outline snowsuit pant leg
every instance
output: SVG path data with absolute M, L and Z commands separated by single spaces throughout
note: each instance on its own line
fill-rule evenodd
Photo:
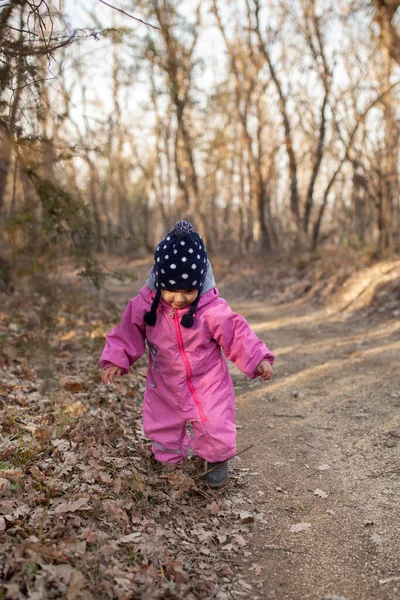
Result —
M 145 435 L 153 442 L 152 446 L 153 452 L 157 460 L 161 462 L 174 463 L 178 463 L 186 458 L 190 443 L 190 439 L 186 430 L 186 422 L 180 415 L 178 411 L 165 402 L 154 396 L 150 398 L 146 397 L 143 404 L 143 426 Z
M 236 438 L 237 434 L 235 425 L 234 410 L 234 406 L 232 401 L 232 406 L 228 406 L 222 415 L 217 411 L 208 412 L 208 422 L 195 421 L 191 424 L 193 425 L 194 436 L 191 441 L 191 446 L 196 454 L 208 462 L 217 462 L 226 460 L 233 457 L 236 453 Z

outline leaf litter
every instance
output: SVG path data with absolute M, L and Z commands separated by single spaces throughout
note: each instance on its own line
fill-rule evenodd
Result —
M 248 546 L 247 533 L 265 523 L 263 516 L 242 491 L 249 473 L 233 468 L 234 489 L 231 483 L 217 493 L 203 483 L 204 462 L 195 456 L 181 466 L 167 465 L 158 471 L 151 450 L 151 444 L 144 436 L 141 423 L 141 405 L 146 379 L 146 361 L 142 358 L 134 367 L 130 375 L 119 380 L 111 387 L 101 384 L 97 362 L 104 340 L 104 334 L 118 318 L 113 306 L 81 302 L 72 304 L 66 293 L 64 304 L 60 307 L 57 328 L 50 333 L 52 380 L 42 378 L 26 333 L 29 309 L 16 295 L 0 313 L 0 336 L 6 332 L 8 342 L 0 348 L 0 531 L 0 598 L 37 600 L 46 597 L 74 600 L 182 598 L 195 599 L 210 597 L 229 598 L 234 591 L 240 596 L 251 597 L 251 588 L 237 569 L 231 567 Z M 256 564 L 253 575 L 263 570 Z

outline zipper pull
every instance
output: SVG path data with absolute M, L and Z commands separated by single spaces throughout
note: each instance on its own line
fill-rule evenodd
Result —
M 171 319 L 173 319 L 176 311 L 178 309 L 174 308 L 173 309 L 170 315 L 169 315 Z

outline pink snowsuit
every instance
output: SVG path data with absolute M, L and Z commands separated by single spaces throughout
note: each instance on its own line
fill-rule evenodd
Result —
M 124 312 L 120 323 L 106 337 L 106 343 L 100 359 L 100 365 L 104 368 L 113 365 L 120 367 L 125 374 L 144 352 L 146 339 L 149 350 L 149 362 L 143 406 L 143 421 L 145 435 L 153 441 L 153 451 L 158 461 L 176 463 L 184 459 L 190 445 L 197 455 L 210 462 L 224 461 L 236 453 L 236 435 L 233 385 L 224 356 L 235 363 L 238 368 L 252 379 L 258 376 L 255 370 L 261 360 L 266 359 L 272 364 L 275 357 L 251 329 L 244 317 L 232 311 L 227 302 L 219 296 L 217 288 L 212 288 L 201 296 L 192 328 L 183 328 L 180 323 L 182 316 L 189 308 L 175 310 L 161 298 L 159 305 L 155 327 L 147 326 L 143 318 L 145 312 L 149 310 L 155 295 L 146 284 L 137 296 L 130 300 Z M 192 422 L 194 436 L 191 440 L 186 430 L 186 422 Z

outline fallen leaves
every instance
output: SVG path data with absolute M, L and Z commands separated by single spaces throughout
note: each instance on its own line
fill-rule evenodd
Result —
M 320 471 L 326 471 L 330 469 L 330 465 L 325 463 L 320 465 L 316 468 Z
M 382 546 L 384 543 L 384 538 L 380 535 L 377 533 L 375 533 L 370 536 L 371 541 L 377 546 Z
M 206 510 L 212 515 L 216 515 L 219 513 L 220 509 L 220 508 L 219 504 L 215 501 L 213 501 L 213 502 L 206 506 Z
M 294 524 L 289 527 L 290 532 L 293 533 L 298 533 L 309 529 L 312 527 L 311 523 L 303 522 L 295 524 Z
M 64 389 L 72 393 L 77 394 L 75 393 L 83 392 L 87 390 L 87 388 L 82 382 L 76 381 L 71 381 L 66 379 L 62 379 L 61 378 L 60 383 Z
M 240 522 L 244 524 L 247 524 L 254 523 L 254 515 L 247 511 L 241 511 L 240 514 Z
M 135 542 L 142 536 L 141 532 L 133 532 L 131 533 L 121 537 L 117 542 L 119 544 L 126 544 L 130 543 Z
M 0 477 L 0 497 L 10 496 L 11 494 L 11 484 L 9 480 L 2 477 Z
M 69 502 L 63 503 L 57 506 L 54 510 L 55 514 L 59 515 L 61 514 L 75 512 L 81 510 L 91 510 L 91 507 L 87 506 L 87 504 L 90 500 L 90 497 L 83 497 L 73 502 Z
M 19 599 L 29 590 L 29 600 L 41 600 L 45 596 L 70 600 L 126 599 L 133 596 L 154 600 L 174 594 L 191 600 L 215 596 L 218 600 L 231 597 L 234 589 L 239 597 L 251 597 L 251 587 L 236 568 L 231 570 L 232 556 L 248 553 L 248 533 L 265 526 L 265 518 L 240 491 L 248 477 L 257 477 L 254 471 L 232 467 L 231 481 L 236 483 L 234 496 L 226 489 L 214 493 L 203 484 L 204 462 L 196 457 L 183 464 L 154 471 L 151 444 L 144 436 L 141 420 L 141 407 L 146 375 L 145 359 L 138 362 L 129 377 L 121 378 L 117 386 L 105 386 L 100 382 L 97 364 L 92 358 L 99 355 L 103 340 L 89 335 L 99 314 L 83 304 L 74 316 L 66 309 L 64 321 L 50 341 L 57 377 L 46 391 L 46 382 L 38 377 L 21 357 L 11 351 L 0 369 L 1 380 L 0 499 L 0 559 L 7 577 L 3 586 L 7 599 Z M 111 325 L 102 323 L 101 328 L 107 331 Z M 111 315 L 110 322 L 115 322 L 119 315 Z M 18 322 L 18 333 L 25 328 Z M 85 374 L 75 377 L 72 372 Z
M 105 512 L 107 517 L 110 521 L 123 523 L 127 525 L 129 524 L 129 518 L 127 512 L 120 506 L 119 506 L 117 502 L 113 500 L 103 500 L 102 505 L 103 511 Z
M 187 475 L 181 472 L 177 472 L 168 477 L 168 481 L 172 489 L 171 494 L 174 499 L 181 499 L 184 493 L 196 487 L 193 479 Z

